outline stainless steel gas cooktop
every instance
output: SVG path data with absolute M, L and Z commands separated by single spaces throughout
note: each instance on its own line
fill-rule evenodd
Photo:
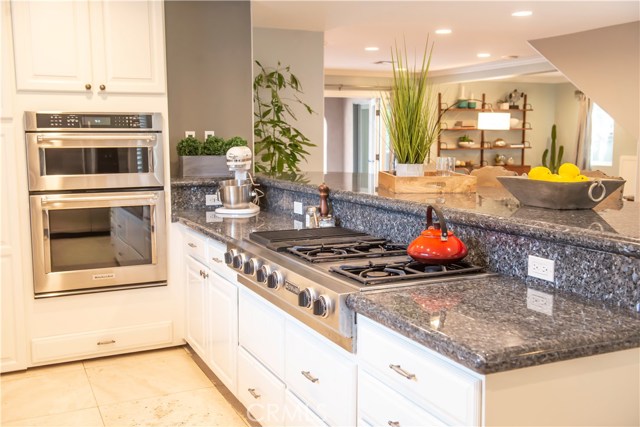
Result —
M 239 272 L 239 282 L 343 347 L 351 350 L 354 314 L 346 305 L 346 298 L 350 293 L 416 286 L 430 283 L 445 282 L 484 274 L 481 267 L 474 266 L 462 261 L 444 265 L 426 265 L 415 261 L 406 254 L 406 246 L 364 233 L 338 227 L 326 228 L 254 232 L 238 246 L 229 245 L 225 258 L 226 263 Z

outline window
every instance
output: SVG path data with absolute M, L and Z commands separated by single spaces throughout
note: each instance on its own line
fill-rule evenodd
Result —
M 591 114 L 590 159 L 591 166 L 613 166 L 613 161 L 614 124 L 614 120 L 601 108 L 597 104 L 593 103 Z

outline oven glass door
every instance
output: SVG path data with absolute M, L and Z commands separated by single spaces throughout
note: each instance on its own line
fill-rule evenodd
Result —
M 160 134 L 84 133 L 29 133 L 27 137 L 27 142 L 29 169 L 29 185 L 31 191 L 45 191 L 145 187 L 163 187 L 161 138 Z
M 58 195 L 31 195 L 32 237 L 36 295 L 47 295 L 82 290 L 94 290 L 108 287 L 166 281 L 166 269 L 164 233 L 157 230 L 164 230 L 164 191 L 143 191 L 137 192 L 64 194 Z

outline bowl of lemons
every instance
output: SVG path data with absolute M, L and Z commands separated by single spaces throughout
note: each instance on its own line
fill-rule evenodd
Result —
M 598 205 L 607 196 L 624 184 L 625 180 L 620 179 L 590 178 L 582 174 L 579 168 L 571 163 L 564 163 L 558 169 L 558 173 L 554 174 L 548 168 L 541 166 L 532 168 L 527 175 L 519 176 L 498 176 L 497 178 L 508 191 L 524 205 L 552 209 L 568 210 L 577 209 L 591 209 Z

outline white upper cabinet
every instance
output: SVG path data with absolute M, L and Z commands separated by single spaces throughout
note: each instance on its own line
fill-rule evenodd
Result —
M 75 1 L 12 1 L 12 11 L 17 91 L 65 91 L 107 94 L 112 93 L 162 93 L 166 91 L 163 17 L 163 3 L 158 1 Z

